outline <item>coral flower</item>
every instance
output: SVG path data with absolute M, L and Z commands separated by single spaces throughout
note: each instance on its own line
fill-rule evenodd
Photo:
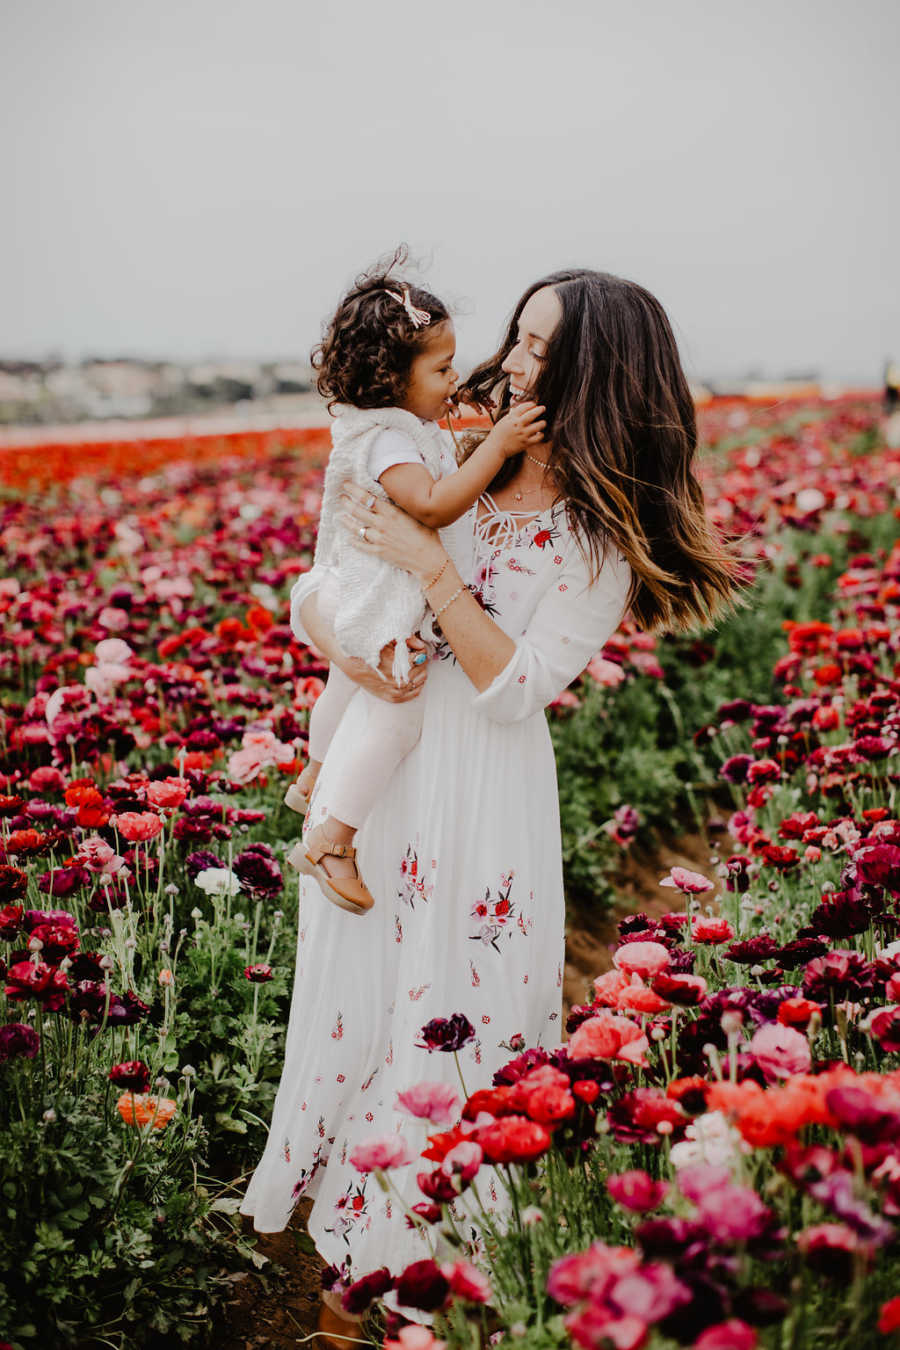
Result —
M 691 933 L 694 941 L 703 944 L 717 944 L 731 940 L 734 936 L 734 932 L 730 924 L 726 919 L 719 917 L 705 917 L 698 916 L 692 921 Z
M 146 842 L 154 838 L 162 831 L 164 823 L 161 817 L 154 812 L 125 812 L 110 817 L 110 823 L 124 839 L 131 843 Z
M 618 1059 L 643 1067 L 647 1066 L 645 1055 L 648 1045 L 647 1037 L 638 1026 L 628 1018 L 604 1011 L 590 1018 L 579 1027 L 570 1039 L 566 1048 L 569 1060 L 602 1059 Z
M 124 1122 L 137 1128 L 143 1128 L 152 1123 L 152 1128 L 158 1131 L 166 1128 L 176 1113 L 177 1104 L 172 1098 L 158 1098 L 145 1094 L 136 1094 L 130 1091 L 122 1093 L 117 1102 L 117 1109 Z

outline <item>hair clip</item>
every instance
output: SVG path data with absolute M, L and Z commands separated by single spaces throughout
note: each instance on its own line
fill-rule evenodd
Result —
M 409 288 L 406 286 L 402 286 L 402 295 L 385 288 L 386 293 L 403 306 L 414 328 L 418 328 L 429 325 L 431 321 L 431 316 L 429 312 L 415 307 L 411 302 Z

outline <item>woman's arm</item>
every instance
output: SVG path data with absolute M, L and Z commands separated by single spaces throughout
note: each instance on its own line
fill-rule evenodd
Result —
M 366 494 L 352 486 L 346 490 L 346 522 L 355 529 L 366 527 L 370 550 L 420 577 L 443 633 L 478 693 L 474 704 L 495 722 L 514 722 L 538 713 L 576 679 L 619 626 L 627 603 L 631 580 L 629 566 L 614 554 L 605 559 L 600 576 L 592 581 L 587 563 L 574 548 L 540 600 L 524 634 L 516 643 L 491 620 L 466 588 L 453 600 L 463 583 L 436 536 L 387 503 L 377 502 L 374 514 L 366 505 Z
M 484 611 L 470 592 L 446 552 L 437 534 L 389 503 L 379 501 L 370 508 L 368 495 L 351 482 L 344 487 L 345 511 L 344 523 L 355 533 L 365 526 L 367 538 L 353 541 L 356 548 L 379 556 L 413 574 L 421 581 L 429 604 L 460 665 L 478 691 L 486 690 L 515 655 L 516 645 Z M 440 578 L 429 585 L 439 572 Z

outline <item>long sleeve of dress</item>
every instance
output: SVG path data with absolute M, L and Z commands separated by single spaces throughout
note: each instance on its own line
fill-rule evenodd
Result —
M 496 722 L 513 723 L 529 717 L 545 708 L 577 677 L 611 637 L 622 620 L 630 582 L 630 568 L 612 552 L 607 557 L 596 580 L 591 584 L 589 569 L 576 548 L 539 601 L 509 663 L 473 701 L 474 707 Z

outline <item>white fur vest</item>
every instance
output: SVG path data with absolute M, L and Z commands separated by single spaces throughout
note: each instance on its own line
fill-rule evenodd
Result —
M 315 560 L 335 572 L 339 587 L 339 600 L 334 633 L 343 651 L 377 668 L 382 647 L 396 640 L 393 677 L 405 681 L 410 673 L 410 656 L 404 640 L 422 628 L 427 609 L 420 583 L 409 573 L 356 548 L 354 535 L 339 523 L 341 485 L 350 479 L 379 499 L 388 499 L 384 489 L 368 473 L 369 452 L 379 432 L 388 428 L 402 431 L 413 440 L 430 474 L 437 481 L 446 470 L 446 460 L 442 465 L 442 439 L 433 425 L 424 425 L 414 414 L 395 407 L 367 410 L 339 404 L 331 424 L 333 448 L 326 468 Z

